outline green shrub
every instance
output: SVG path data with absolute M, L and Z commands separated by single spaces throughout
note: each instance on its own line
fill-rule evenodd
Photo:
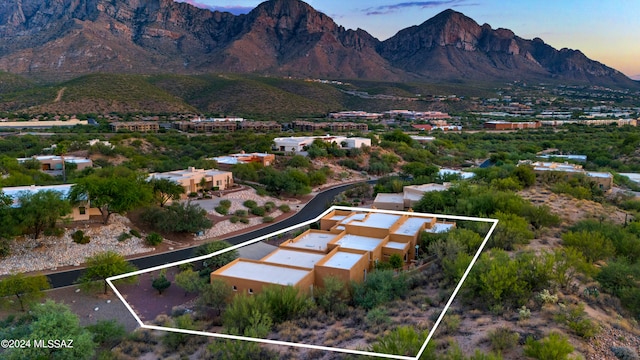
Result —
M 228 213 L 229 208 L 219 205 L 214 208 L 216 212 L 217 212 L 222 215 L 227 215 Z
M 90 242 L 90 237 L 83 234 L 85 233 L 81 230 L 77 230 L 71 236 L 74 242 L 80 244 L 86 244 Z
M 248 224 L 250 222 L 248 218 L 244 217 L 242 217 L 241 219 L 240 217 L 240 222 L 244 224 Z
M 488 337 L 492 350 L 500 353 L 506 350 L 510 350 L 516 347 L 520 336 L 517 332 L 513 332 L 508 328 L 504 327 L 500 327 L 492 331 L 489 332 Z
M 129 233 L 133 236 L 135 236 L 137 238 L 142 238 L 142 236 L 140 232 L 138 230 L 134 229 L 130 229 Z
M 251 209 L 257 206 L 257 203 L 253 200 L 247 200 L 243 202 L 243 205 L 248 208 Z
M 235 215 L 239 217 L 247 216 L 248 214 L 247 210 L 239 209 L 240 210 L 236 210 Z
M 292 210 L 290 208 L 287 204 L 283 204 L 278 207 L 280 211 L 282 211 L 283 213 L 287 213 Z
M 577 305 L 570 305 L 562 309 L 560 313 L 555 316 L 555 320 L 560 323 L 567 325 L 575 334 L 583 338 L 588 339 L 594 337 L 599 331 L 599 326 L 589 319 L 587 314 L 584 310 L 584 304 L 581 303 Z
M 231 205 L 231 201 L 227 199 L 224 199 L 220 201 L 219 205 L 226 208 L 230 208 L 232 204 Z
M 252 214 L 258 216 L 264 216 L 266 213 L 266 211 L 264 207 L 257 207 L 259 206 L 251 208 L 251 212 Z
M 274 221 L 274 218 L 270 216 L 264 216 L 263 219 L 263 223 L 270 223 Z
M 234 215 L 235 216 L 233 216 L 229 219 L 231 223 L 235 224 L 236 223 L 241 219 L 239 217 Z
M 568 359 L 568 355 L 573 352 L 574 348 L 565 337 L 557 333 L 553 332 L 546 337 L 538 341 L 537 341 L 530 337 L 527 337 L 524 348 L 524 355 L 541 360 L 546 360 L 550 359 L 555 360 L 561 360 Z
M 118 241 L 121 242 L 129 239 L 133 236 L 132 235 L 126 232 L 122 232 L 117 238 Z
M 405 295 L 408 290 L 408 286 L 405 274 L 401 273 L 396 276 L 395 272 L 391 270 L 376 270 L 369 274 L 364 282 L 358 284 L 354 284 L 353 291 L 353 300 L 357 306 L 367 309 L 372 309 L 377 306 L 388 302 Z
M 146 243 L 151 246 L 155 246 L 161 244 L 163 240 L 162 236 L 160 234 L 153 232 L 149 234 L 148 234 L 145 239 Z
M 266 212 L 270 212 L 273 211 L 276 207 L 275 203 L 270 201 L 264 204 L 264 209 L 265 207 Z

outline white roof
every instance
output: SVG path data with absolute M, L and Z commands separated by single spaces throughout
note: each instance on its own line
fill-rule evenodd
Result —
M 362 226 L 373 228 L 380 228 L 387 229 L 393 225 L 397 221 L 402 217 L 400 215 L 396 215 L 381 213 L 371 213 L 367 218 L 362 221 L 353 221 L 349 223 L 349 225 Z
M 218 273 L 220 275 L 276 284 L 283 285 L 295 285 L 307 275 L 308 275 L 311 270 L 305 270 L 293 269 L 282 266 L 244 261 L 242 259 L 235 263 L 228 268 Z
M 403 194 L 401 193 L 378 193 L 375 198 L 374 203 L 394 203 L 403 204 Z
M 327 232 L 326 233 L 314 232 L 309 232 L 304 236 L 293 242 L 288 245 L 289 247 L 300 248 L 325 251 L 327 247 L 327 244 L 334 239 L 338 235 Z
M 346 269 L 351 269 L 365 254 L 358 254 L 338 251 L 325 262 L 323 266 L 335 268 Z
M 333 215 L 333 216 L 329 218 L 329 220 L 333 220 L 337 221 L 345 219 L 348 216 L 344 215 Z
M 424 230 L 431 233 L 439 233 L 446 232 L 450 230 L 454 227 L 454 224 L 440 223 L 436 223 L 432 228 Z
M 464 180 L 472 178 L 476 175 L 475 174 L 470 172 L 464 172 L 459 170 L 443 168 L 439 170 L 438 174 L 441 176 L 452 174 L 458 175 Z
M 337 243 L 339 245 L 344 248 L 354 249 L 358 250 L 371 251 L 375 249 L 384 239 L 369 237 L 361 236 L 357 235 L 347 234 L 342 237 Z
M 45 161 L 62 161 L 63 157 L 54 155 L 39 155 L 41 156 L 36 156 L 25 158 L 19 158 L 17 159 L 20 163 L 25 161 L 34 159 L 42 162 Z M 89 159 L 80 157 L 72 156 L 64 156 L 64 161 L 70 163 L 90 163 L 93 162 Z
M 270 263 L 288 265 L 312 269 L 317 262 L 323 259 L 327 255 L 318 253 L 310 253 L 301 251 L 282 249 L 278 249 L 261 260 Z
M 407 235 L 415 235 L 419 230 L 423 224 L 427 222 L 431 222 L 433 220 L 430 218 L 412 217 L 407 219 L 404 223 L 393 232 L 394 234 Z
M 606 172 L 586 172 L 587 176 L 591 177 L 606 178 L 611 178 L 614 176 L 610 173 Z
M 36 193 L 42 191 L 55 191 L 61 193 L 63 197 L 67 197 L 69 194 L 73 185 L 74 184 L 65 184 L 61 185 L 55 185 L 39 186 L 33 185 L 29 186 L 7 187 L 1 189 L 3 193 L 13 199 L 14 206 L 18 206 L 17 199 L 22 193 Z
M 640 182 L 640 174 L 636 173 L 619 173 L 619 175 L 625 176 L 629 178 L 632 181 L 636 182 Z
M 399 249 L 401 250 L 405 249 L 408 243 L 396 242 L 392 242 L 390 241 L 383 247 L 395 249 Z

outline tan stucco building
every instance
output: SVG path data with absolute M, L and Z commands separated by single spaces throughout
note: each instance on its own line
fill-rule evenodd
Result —
M 187 170 L 180 170 L 161 173 L 153 173 L 149 175 L 149 179 L 156 178 L 166 178 L 182 185 L 185 189 L 185 197 L 190 193 L 198 191 L 202 189 L 207 189 L 224 190 L 233 186 L 233 176 L 231 172 L 212 169 L 198 169 L 190 166 Z
M 269 285 L 294 286 L 305 292 L 312 292 L 315 286 L 323 287 L 323 280 L 329 276 L 335 276 L 346 282 L 362 282 L 379 261 L 388 261 L 392 254 L 399 254 L 407 265 L 415 259 L 419 236 L 422 231 L 443 232 L 453 228 L 455 223 L 439 221 L 435 218 L 418 214 L 393 214 L 382 212 L 374 212 L 333 210 L 320 219 L 320 230 L 308 230 L 296 237 L 282 243 L 278 249 L 259 260 L 238 259 L 211 273 L 211 280 L 220 279 L 228 283 L 236 294 L 254 294 Z

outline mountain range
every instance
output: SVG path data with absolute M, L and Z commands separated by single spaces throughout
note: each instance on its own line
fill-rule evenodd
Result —
M 535 81 L 577 83 L 609 86 L 638 88 L 639 84 L 616 70 L 589 59 L 579 50 L 555 49 L 540 39 L 525 40 L 507 29 L 494 29 L 488 24 L 481 25 L 459 12 L 446 10 L 421 24 L 404 29 L 385 41 L 380 41 L 362 29 L 352 30 L 338 25 L 331 18 L 299 0 L 268 0 L 247 14 L 239 15 L 202 9 L 172 0 L 20 0 L 0 2 L 0 70 L 40 79 L 61 80 L 92 73 L 145 74 L 160 74 L 245 73 L 282 76 L 395 81 Z

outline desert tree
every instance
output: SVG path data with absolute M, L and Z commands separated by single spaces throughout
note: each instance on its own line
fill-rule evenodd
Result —
M 96 254 L 86 259 L 86 269 L 80 277 L 78 281 L 83 289 L 88 290 L 94 289 L 99 282 L 102 281 L 104 294 L 106 294 L 108 290 L 106 279 L 110 277 L 135 271 L 137 269 L 125 260 L 124 256 L 112 251 L 109 251 Z M 120 282 L 127 282 L 131 283 L 136 281 L 136 276 L 130 276 L 120 280 Z
M 25 311 L 25 306 L 30 303 L 45 296 L 43 292 L 51 287 L 46 276 L 42 275 L 26 276 L 20 272 L 16 274 L 10 275 L 0 281 L 0 298 L 15 296 L 20 306 L 21 311 Z

